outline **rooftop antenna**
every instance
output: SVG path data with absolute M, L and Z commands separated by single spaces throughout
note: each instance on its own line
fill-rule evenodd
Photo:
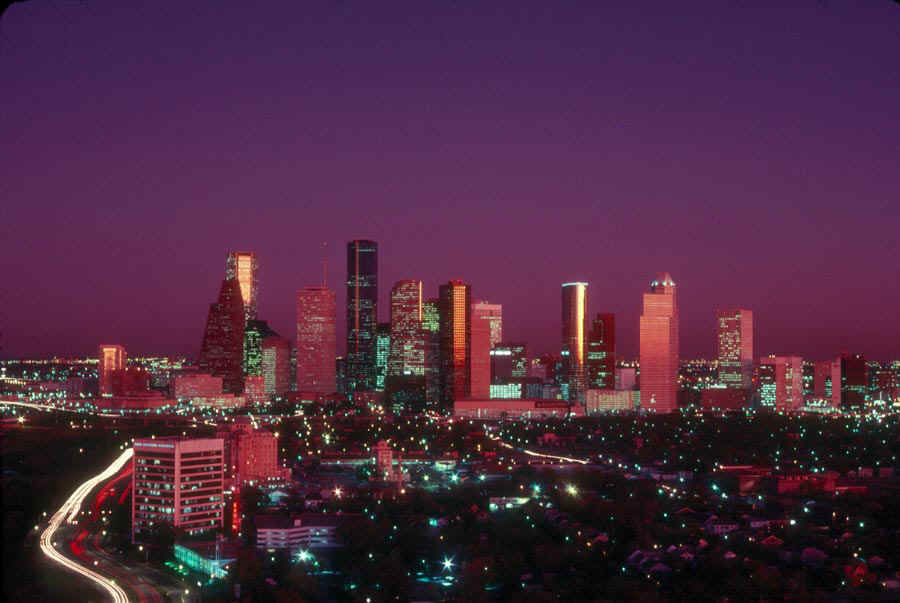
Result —
M 326 253 L 327 249 L 327 241 L 322 243 L 322 253 L 323 251 L 322 260 L 322 288 L 326 288 L 327 266 L 327 257 Z

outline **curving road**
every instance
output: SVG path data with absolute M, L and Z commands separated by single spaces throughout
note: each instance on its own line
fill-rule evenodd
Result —
M 40 537 L 40 549 L 50 559 L 68 569 L 91 580 L 109 593 L 115 603 L 127 603 L 129 600 L 124 590 L 112 580 L 64 556 L 54 548 L 54 537 L 58 529 L 63 522 L 76 523 L 83 501 L 94 488 L 104 481 L 109 479 L 121 470 L 123 466 L 131 460 L 134 449 L 128 448 L 108 467 L 104 471 L 81 484 L 73 493 L 62 506 L 50 519 L 49 524 Z

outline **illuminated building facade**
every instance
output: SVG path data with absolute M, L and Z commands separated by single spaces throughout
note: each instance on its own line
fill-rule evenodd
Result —
M 388 368 L 388 364 L 391 347 L 391 323 L 378 323 L 376 330 L 376 391 L 384 391 Z
M 752 385 L 754 350 L 753 325 L 753 315 L 752 311 L 744 309 L 717 310 L 716 316 L 718 333 L 717 342 L 718 368 L 718 379 L 719 383 L 730 389 L 750 389 Z
M 588 282 L 570 282 L 562 284 L 562 356 L 565 363 L 566 382 L 568 386 L 568 399 L 572 401 L 583 401 L 583 395 L 585 388 L 585 364 L 587 349 L 587 338 L 589 329 L 588 306 Z
M 615 349 L 615 315 L 610 313 L 598 313 L 594 319 L 588 337 L 588 345 L 586 357 L 586 389 L 615 389 L 616 354 Z
M 390 304 L 390 350 L 387 373 L 389 377 L 416 376 L 424 376 L 424 339 L 422 323 L 423 318 L 422 295 L 422 282 L 418 280 L 404 280 L 396 282 L 391 291 Z
M 181 400 L 186 400 L 198 397 L 209 397 L 220 396 L 223 392 L 223 378 L 203 373 L 184 373 L 174 377 L 173 384 L 173 394 L 176 399 Z
M 297 292 L 297 348 L 296 375 L 297 391 L 324 393 L 332 393 L 336 391 L 336 304 L 335 293 L 326 287 L 310 286 Z
M 861 408 L 866 404 L 868 388 L 868 367 L 864 356 L 859 354 L 852 354 L 842 353 L 840 357 L 841 373 L 841 403 L 844 408 Z
M 245 331 L 243 345 L 243 372 L 245 377 L 252 376 L 262 376 L 262 342 L 264 338 L 273 335 L 277 335 L 274 331 L 269 328 L 266 321 L 256 320 L 250 320 L 245 323 Z
M 224 465 L 223 440 L 219 438 L 190 439 L 176 437 L 166 438 L 137 438 L 134 442 L 134 470 L 132 476 L 132 542 L 147 541 L 154 527 L 167 522 L 191 535 L 215 530 L 223 525 L 223 475 Z
M 817 362 L 816 361 L 814 371 L 814 398 L 818 401 L 825 402 L 832 407 L 837 409 L 841 409 L 841 363 L 840 359 L 835 359 Z
M 467 397 L 470 393 L 471 361 L 471 287 L 459 280 L 452 280 L 439 287 L 440 351 L 441 369 L 440 373 L 441 385 L 440 407 L 443 411 L 452 409 L 454 401 Z
M 424 345 L 425 403 L 426 409 L 435 410 L 439 408 L 441 396 L 441 385 L 440 374 L 441 370 L 440 343 L 440 303 L 436 297 L 423 302 L 423 327 Z
M 126 365 L 126 353 L 124 347 L 119 345 L 100 345 L 98 353 L 98 383 L 100 396 L 110 396 L 116 393 L 114 390 L 113 378 L 116 372 L 124 370 Z
M 238 281 L 245 320 L 245 322 L 257 319 L 258 271 L 257 255 L 253 252 L 241 252 L 233 251 L 228 254 L 226 261 L 226 279 L 234 279 Z
M 274 433 L 264 430 L 254 429 L 248 417 L 238 417 L 234 422 L 220 424 L 217 428 L 216 437 L 222 439 L 225 467 L 224 471 L 226 486 L 259 485 L 274 482 L 282 482 L 290 479 L 290 469 L 283 467 L 278 461 L 278 439 Z
M 485 319 L 489 321 L 490 339 L 490 346 L 493 347 L 502 342 L 502 304 L 493 304 L 488 301 L 477 301 L 472 308 L 473 319 Z
M 641 408 L 658 413 L 670 413 L 677 410 L 677 397 L 679 386 L 679 330 L 676 294 L 676 286 L 669 273 L 661 273 L 652 281 L 649 292 L 643 295 L 643 310 L 640 320 L 640 396 Z
M 210 305 L 205 331 L 198 362 L 201 371 L 223 378 L 223 386 L 226 392 L 241 393 L 243 389 L 243 369 L 244 311 L 238 282 L 234 279 L 227 279 L 223 281 L 217 301 Z
M 759 387 L 762 403 L 767 406 L 773 406 L 778 411 L 789 411 L 800 407 L 804 404 L 803 393 L 803 361 L 801 357 L 793 356 L 769 356 L 760 359 Z
M 477 304 L 472 306 L 471 317 L 470 342 L 470 367 L 469 396 L 481 399 L 488 399 L 490 395 L 491 373 L 491 340 L 492 316 L 482 312 L 476 313 Z
M 265 391 L 267 395 L 282 396 L 291 389 L 290 364 L 291 350 L 290 341 L 276 334 L 270 334 L 261 341 L 262 358 L 262 374 L 264 379 Z
M 377 245 L 374 241 L 362 240 L 352 240 L 347 245 L 347 347 L 345 360 L 346 384 L 347 392 L 375 390 L 376 343 L 378 275 L 377 268 Z
M 491 366 L 491 383 L 504 383 L 513 380 L 521 380 L 529 377 L 529 361 L 527 353 L 527 345 L 523 343 L 501 343 L 492 347 L 490 352 Z

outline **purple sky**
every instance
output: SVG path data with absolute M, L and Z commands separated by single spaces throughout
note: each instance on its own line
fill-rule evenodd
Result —
M 616 312 L 620 353 L 635 355 L 641 297 L 656 271 L 669 270 L 679 286 L 682 357 L 715 353 L 714 308 L 744 305 L 757 313 L 758 353 L 797 353 L 816 360 L 847 350 L 877 358 L 900 357 L 900 8 L 890 0 L 627 2 L 399 2 L 148 2 L 34 0 L 12 6 L 0 19 L 0 270 L 0 326 L 4 357 L 91 354 L 101 342 L 121 342 L 131 353 L 197 353 L 208 306 L 218 292 L 227 249 L 256 249 L 261 260 L 260 316 L 294 340 L 295 290 L 320 281 L 321 243 L 328 241 L 329 282 L 342 308 L 346 240 L 365 237 L 380 241 L 381 320 L 386 320 L 390 284 L 402 278 L 422 278 L 431 297 L 441 281 L 459 277 L 473 284 L 473 296 L 504 304 L 504 338 L 527 341 L 535 352 L 559 349 L 561 282 L 589 280 L 592 312 Z

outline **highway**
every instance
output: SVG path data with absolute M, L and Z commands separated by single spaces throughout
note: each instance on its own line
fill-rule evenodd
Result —
M 58 510 L 51 517 L 48 526 L 40 536 L 40 550 L 51 560 L 95 583 L 109 594 L 115 603 L 127 603 L 129 600 L 125 592 L 116 582 L 66 557 L 56 550 L 54 537 L 57 531 L 64 522 L 71 524 L 77 523 L 77 518 L 84 500 L 99 484 L 109 479 L 121 470 L 125 464 L 129 462 L 133 455 L 133 449 L 128 448 L 111 464 L 104 471 L 81 484 Z

